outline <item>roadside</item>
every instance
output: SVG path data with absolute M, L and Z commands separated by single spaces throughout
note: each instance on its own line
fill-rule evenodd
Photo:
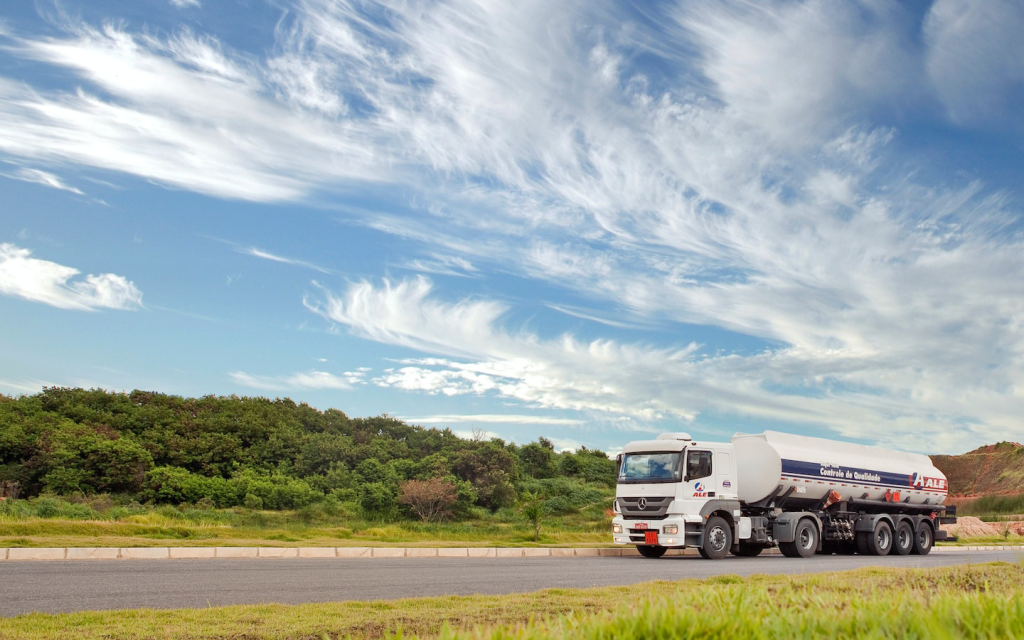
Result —
M 20 547 L 0 548 L 0 561 L 114 560 L 200 559 L 309 558 L 469 558 L 610 557 L 641 556 L 633 546 L 608 548 L 573 547 L 123 547 Z M 987 551 L 992 550 L 1024 550 L 1024 545 L 989 545 L 976 544 L 935 546 L 933 552 L 957 552 L 967 550 Z M 698 550 L 691 548 L 683 550 L 673 549 L 668 551 L 667 556 L 697 556 Z M 780 555 L 778 549 L 767 549 L 761 555 Z
M 746 578 L 733 575 L 582 589 L 562 588 L 499 595 L 447 596 L 385 601 L 350 601 L 290 605 L 260 604 L 168 609 L 128 609 L 56 614 L 35 613 L 0 619 L 0 637 L 7 639 L 44 640 L 57 637 L 70 640 L 166 638 L 192 640 L 317 638 L 330 640 L 427 637 L 468 638 L 549 637 L 543 630 L 548 624 L 562 628 L 559 638 L 674 637 L 684 628 L 694 637 L 771 638 L 814 637 L 977 637 L 977 621 L 997 620 L 1006 637 L 1020 637 L 1021 611 L 1012 607 L 1024 594 L 1024 565 L 1003 562 L 928 569 L 881 568 L 799 575 L 758 575 Z M 682 612 L 690 617 L 685 620 L 667 620 L 664 616 Z M 618 624 L 600 631 L 592 626 Z M 947 632 L 936 636 L 933 630 L 942 628 Z

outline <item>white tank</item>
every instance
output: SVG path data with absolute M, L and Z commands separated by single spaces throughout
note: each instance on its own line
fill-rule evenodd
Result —
M 782 484 L 782 493 L 794 486 L 791 499 L 820 501 L 829 491 L 836 491 L 842 499 L 864 499 L 941 505 L 947 494 L 947 478 L 932 463 L 928 456 L 817 438 L 766 431 L 759 435 L 736 434 L 731 440 L 736 450 L 740 500 L 749 503 L 756 502 L 766 497 Z

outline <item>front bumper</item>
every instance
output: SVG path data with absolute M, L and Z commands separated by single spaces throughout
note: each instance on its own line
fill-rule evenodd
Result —
M 703 530 L 703 519 L 699 516 L 670 515 L 662 520 L 648 520 L 624 519 L 621 515 L 615 517 L 612 522 L 613 526 L 619 524 L 622 528 L 622 533 L 613 533 L 613 543 L 619 545 L 648 545 L 646 532 L 655 532 L 657 536 L 657 545 L 673 548 L 683 548 L 697 545 Z M 673 534 L 664 533 L 665 527 L 677 526 L 677 533 Z M 637 524 L 647 524 L 647 529 L 637 528 Z

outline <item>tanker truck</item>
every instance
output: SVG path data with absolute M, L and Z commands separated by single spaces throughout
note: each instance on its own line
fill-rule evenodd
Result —
M 653 440 L 630 442 L 617 458 L 618 474 L 612 531 L 615 545 L 635 545 L 643 557 L 660 558 L 671 548 L 695 547 L 704 558 L 721 559 L 730 554 L 752 557 L 776 545 L 784 556 L 807 558 L 817 553 L 887 555 L 928 554 L 936 540 L 954 540 L 938 525 L 956 523 L 955 507 L 944 507 L 948 480 L 925 455 L 770 431 L 759 434 L 735 434 L 728 443 L 694 442 L 687 433 L 665 433 Z

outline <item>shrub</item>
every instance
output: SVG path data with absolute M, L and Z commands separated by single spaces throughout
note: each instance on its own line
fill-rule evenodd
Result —
M 393 513 L 396 505 L 395 496 L 387 485 L 377 482 L 363 484 L 359 490 L 359 504 L 367 514 L 377 516 L 384 516 Z
M 446 519 L 451 516 L 451 510 L 456 503 L 458 498 L 455 485 L 439 478 L 425 480 L 410 480 L 401 484 L 399 502 L 407 506 L 420 520 L 428 522 Z

